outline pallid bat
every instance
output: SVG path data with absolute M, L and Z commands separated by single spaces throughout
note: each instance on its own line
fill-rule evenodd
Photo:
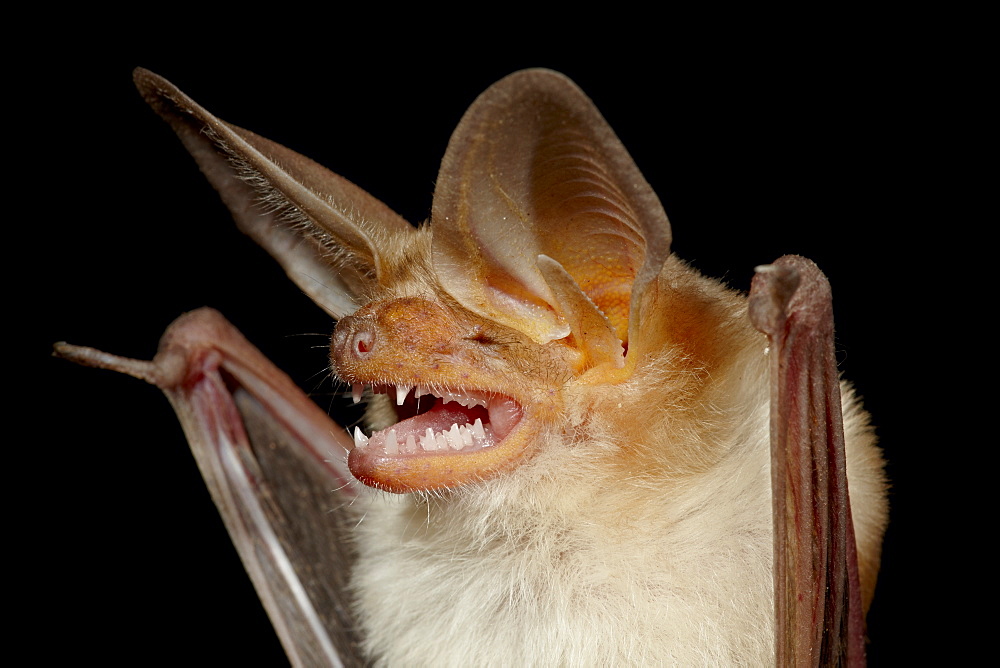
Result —
M 330 351 L 335 372 L 368 407 L 365 427 L 349 439 L 214 311 L 185 315 L 169 329 L 152 364 L 62 345 L 61 355 L 142 376 L 164 389 L 177 410 L 211 492 L 291 659 L 297 664 L 556 665 L 627 663 L 730 663 L 860 661 L 863 611 L 872 596 L 886 512 L 881 460 L 865 415 L 847 390 L 843 413 L 852 506 L 847 507 L 839 389 L 830 346 L 832 326 L 825 281 L 808 261 L 789 257 L 762 269 L 750 299 L 754 324 L 771 334 L 770 342 L 751 325 L 746 298 L 693 271 L 669 252 L 670 226 L 655 194 L 591 102 L 563 76 L 542 69 L 515 73 L 487 90 L 466 113 L 449 144 L 436 186 L 430 223 L 415 229 L 364 191 L 286 148 L 218 120 L 161 78 L 139 69 L 135 79 L 145 99 L 172 125 L 245 231 L 274 255 L 299 286 L 338 321 Z M 807 457 L 800 468 L 785 463 L 786 442 L 792 457 Z

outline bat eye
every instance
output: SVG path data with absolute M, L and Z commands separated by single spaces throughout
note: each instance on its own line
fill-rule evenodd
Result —
M 492 344 L 494 341 L 481 325 L 476 325 L 470 335 L 465 339 L 467 340 L 482 344 Z

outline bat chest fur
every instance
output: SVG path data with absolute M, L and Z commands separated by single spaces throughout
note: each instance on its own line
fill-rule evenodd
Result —
M 635 506 L 660 510 L 626 516 L 616 510 L 634 490 L 611 492 L 603 484 L 580 489 L 580 493 L 555 495 L 547 506 L 544 493 L 517 496 L 516 505 L 490 498 L 483 502 L 417 503 L 408 498 L 379 498 L 359 527 L 360 567 L 353 580 L 366 641 L 385 665 L 651 665 L 656 663 L 737 664 L 754 657 L 764 664 L 771 655 L 772 613 L 770 502 L 766 480 L 749 480 L 738 490 L 724 464 L 713 473 L 718 479 L 671 498 L 661 492 Z M 502 483 L 492 486 L 494 493 L 524 491 Z

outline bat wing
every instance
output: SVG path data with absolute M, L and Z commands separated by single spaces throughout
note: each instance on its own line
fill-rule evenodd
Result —
M 767 266 L 759 268 L 751 290 L 749 309 L 753 325 L 770 337 L 771 415 L 771 467 L 773 500 L 776 657 L 778 666 L 835 665 L 864 665 L 864 631 L 856 545 L 848 493 L 840 388 L 834 352 L 831 292 L 827 279 L 811 261 L 797 256 L 786 256 Z
M 142 378 L 162 389 L 175 409 L 207 486 L 288 655 L 294 665 L 362 666 L 356 646 L 345 587 L 353 552 L 347 529 L 350 513 L 321 511 L 317 503 L 335 511 L 361 493 L 346 468 L 346 451 L 351 442 L 347 435 L 215 310 L 203 309 L 182 316 L 164 333 L 157 356 L 150 362 L 127 359 L 86 348 L 57 343 L 57 354 L 83 364 L 116 370 Z

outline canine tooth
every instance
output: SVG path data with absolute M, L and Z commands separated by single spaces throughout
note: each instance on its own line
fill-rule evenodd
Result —
M 396 385 L 396 401 L 397 405 L 403 405 L 404 401 L 412 386 L 406 385 Z
M 415 439 L 413 434 L 411 434 L 407 437 L 404 448 L 404 452 L 408 454 L 412 454 L 416 452 L 416 444 Z
M 386 438 L 385 447 L 386 454 L 394 455 L 399 453 L 398 444 L 395 430 L 390 430 Z
M 481 419 L 477 418 L 472 428 L 472 432 L 475 437 L 481 439 L 485 439 L 485 433 L 483 425 Z
M 354 436 L 354 441 L 355 447 L 363 447 L 368 444 L 369 438 L 364 435 L 361 431 L 359 427 L 355 427 Z
M 352 400 L 354 404 L 358 404 L 361 400 L 363 391 L 363 385 L 356 383 L 352 385 Z

